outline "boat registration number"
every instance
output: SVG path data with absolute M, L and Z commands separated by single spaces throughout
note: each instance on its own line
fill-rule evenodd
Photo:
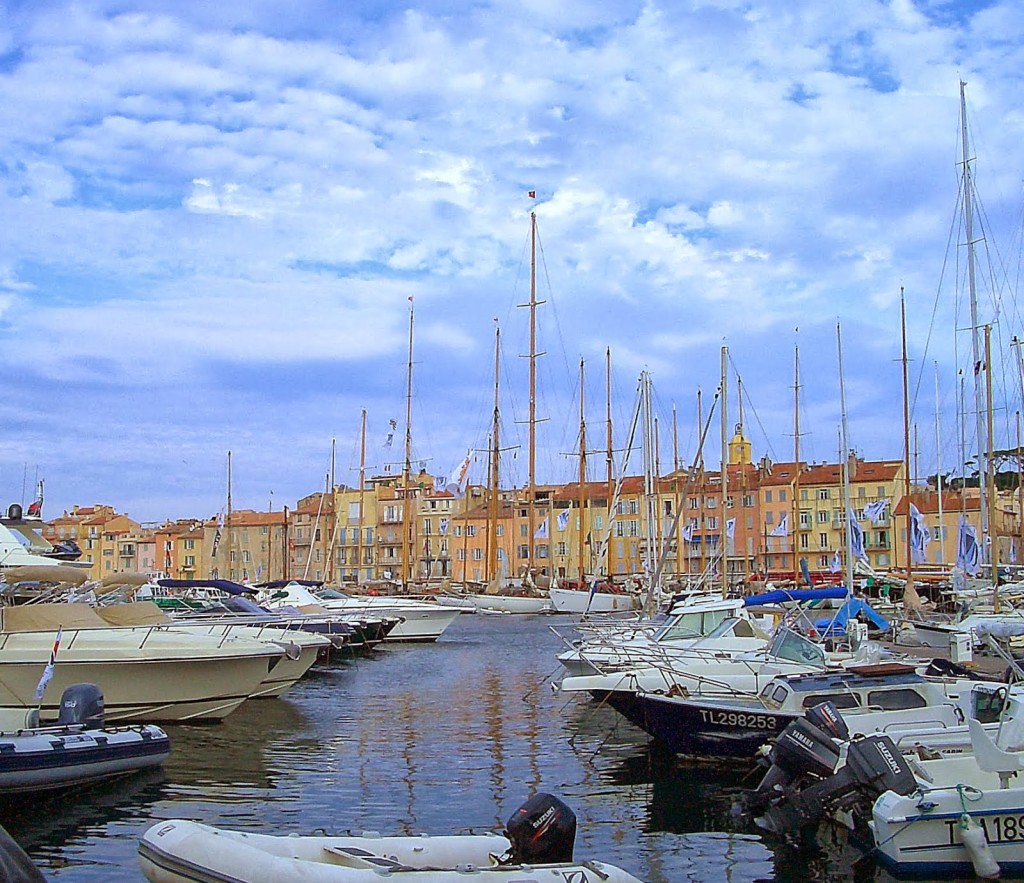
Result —
M 981 823 L 987 842 L 992 843 L 1016 842 L 1024 841 L 1024 815 L 989 815 L 974 817 Z M 961 841 L 957 833 L 958 820 L 946 821 L 950 845 L 959 845 Z
M 772 715 L 742 712 L 731 712 L 700 709 L 700 713 L 702 722 L 723 726 L 759 729 L 776 729 L 776 718 Z

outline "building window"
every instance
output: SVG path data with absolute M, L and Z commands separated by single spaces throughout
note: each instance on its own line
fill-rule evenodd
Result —
M 828 510 L 818 510 L 817 515 L 817 519 L 818 523 L 828 523 L 830 519 Z
M 787 497 L 787 493 L 785 489 L 779 489 L 779 493 L 778 498 L 779 502 L 786 502 Z
M 830 489 L 826 488 L 819 488 L 817 492 L 817 498 L 820 500 L 826 500 L 830 498 Z
M 742 506 L 745 508 L 750 508 L 754 506 L 754 500 L 753 495 L 749 494 L 745 494 L 742 498 Z
M 824 532 L 819 533 L 819 548 L 824 549 L 828 548 L 828 534 Z
M 765 503 L 769 503 L 773 502 L 773 491 L 769 489 L 765 491 Z
M 774 514 L 770 511 L 765 511 L 765 524 L 769 524 L 769 525 L 774 523 Z

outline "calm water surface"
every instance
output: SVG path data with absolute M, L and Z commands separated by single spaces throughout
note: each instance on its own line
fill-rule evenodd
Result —
M 577 857 L 608 861 L 651 883 L 679 881 L 889 881 L 839 843 L 795 855 L 767 841 L 730 811 L 734 793 L 749 782 L 736 772 L 684 765 L 649 748 L 646 737 L 609 709 L 580 698 L 567 701 L 551 692 L 550 681 L 563 673 L 554 656 L 562 645 L 550 629 L 554 618 L 463 615 L 435 645 L 387 646 L 372 657 L 311 671 L 285 698 L 248 702 L 220 725 L 168 726 L 173 754 L 163 769 L 46 801 L 34 797 L 3 811 L 2 821 L 50 878 L 68 881 L 142 881 L 136 860 L 137 839 L 154 821 L 178 817 L 262 833 L 302 833 L 376 830 L 386 834 L 453 833 L 499 829 L 524 800 L 540 789 L 560 796 L 578 815 Z

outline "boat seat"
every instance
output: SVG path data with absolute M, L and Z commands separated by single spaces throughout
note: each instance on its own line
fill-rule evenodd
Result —
M 979 767 L 985 771 L 999 774 L 1001 788 L 1005 789 L 1009 787 L 1010 777 L 1024 768 L 1024 752 L 1011 752 L 999 747 L 992 739 L 978 720 L 972 718 L 968 721 L 974 755 Z
M 323 847 L 325 857 L 329 863 L 357 869 L 371 869 L 381 871 L 391 871 L 414 870 L 410 867 L 394 860 L 387 858 L 357 847 L 332 845 Z

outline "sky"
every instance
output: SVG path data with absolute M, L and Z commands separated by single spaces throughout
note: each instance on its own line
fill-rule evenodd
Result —
M 1015 300 L 1024 200 L 1024 7 L 1016 0 L 714 2 L 603 0 L 265 2 L 6 2 L 0 3 L 0 339 L 5 365 L 0 402 L 0 501 L 27 501 L 43 478 L 47 513 L 104 502 L 142 522 L 213 515 L 226 507 L 229 458 L 233 508 L 278 509 L 326 486 L 403 468 L 407 429 L 413 469 L 449 476 L 471 451 L 470 480 L 483 482 L 497 388 L 504 487 L 529 481 L 530 212 L 537 213 L 536 481 L 574 481 L 582 424 L 593 479 L 603 478 L 607 411 L 621 469 L 641 472 L 638 452 L 622 464 L 641 371 L 652 379 L 661 473 L 694 458 L 699 389 L 705 417 L 721 381 L 721 348 L 728 347 L 727 426 L 742 422 L 757 457 L 793 459 L 795 403 L 799 401 L 802 459 L 836 459 L 846 398 L 847 446 L 872 459 L 903 457 L 900 291 L 905 291 L 915 472 L 952 471 L 978 447 L 962 186 L 961 81 L 965 81 L 978 324 L 992 324 L 995 446 L 1014 446 L 1021 384 L 1013 338 L 1024 333 Z M 705 461 L 718 463 L 720 410 L 714 411 Z

